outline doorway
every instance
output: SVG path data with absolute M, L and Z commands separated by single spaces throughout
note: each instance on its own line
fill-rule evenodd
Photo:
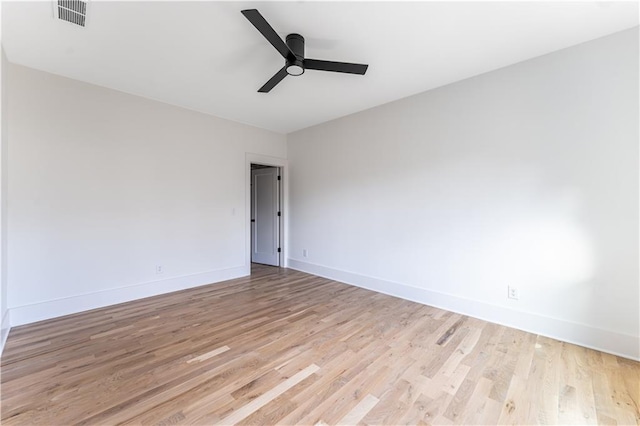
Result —
M 255 263 L 273 266 L 281 267 L 282 241 L 282 171 L 280 167 L 255 163 L 250 164 L 250 206 L 251 236 L 250 240 L 251 248 L 250 255 L 251 263 Z

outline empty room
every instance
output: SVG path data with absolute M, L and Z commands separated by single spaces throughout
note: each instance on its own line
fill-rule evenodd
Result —
M 415 1 L 411 2 L 47 0 L 1 2 L 0 283 L 0 422 L 7 425 L 232 424 L 315 425 L 640 424 L 640 130 L 639 3 L 635 1 Z

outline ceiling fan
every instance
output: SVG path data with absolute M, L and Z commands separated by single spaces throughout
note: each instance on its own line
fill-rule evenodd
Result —
M 257 9 L 250 9 L 240 11 L 256 28 L 276 49 L 285 58 L 285 66 L 281 69 L 268 81 L 257 92 L 267 93 L 288 75 L 297 76 L 302 75 L 306 69 L 364 75 L 369 65 L 361 64 L 329 61 L 305 58 L 304 53 L 305 39 L 300 35 L 295 33 L 287 35 L 285 43 L 259 12 Z

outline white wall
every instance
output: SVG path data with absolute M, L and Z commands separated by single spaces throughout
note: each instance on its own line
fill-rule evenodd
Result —
M 290 266 L 395 295 L 639 359 L 638 194 L 638 29 L 635 28 L 288 135 L 290 174 Z M 519 289 L 519 301 L 506 299 L 508 284 Z
M 246 152 L 281 158 L 286 156 L 286 136 L 11 64 L 9 68 L 9 207 L 8 260 L 9 302 L 12 326 L 68 313 L 244 275 L 250 271 L 245 259 Z M 163 265 L 163 274 L 156 274 L 156 265 Z
M 1 354 L 9 332 L 10 326 L 9 312 L 7 302 L 7 204 L 7 157 L 8 135 L 8 122 L 7 117 L 8 113 L 7 102 L 8 97 L 7 82 L 7 71 L 8 63 L 5 54 L 4 49 L 0 47 L 0 100 L 0 206 L 0 354 Z M 0 4 L 0 22 L 2 8 Z

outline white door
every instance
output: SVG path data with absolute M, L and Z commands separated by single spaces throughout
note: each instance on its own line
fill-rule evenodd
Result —
M 279 219 L 278 168 L 273 167 L 251 170 L 252 186 L 251 196 L 252 228 L 251 239 L 252 249 L 251 262 L 279 266 Z

